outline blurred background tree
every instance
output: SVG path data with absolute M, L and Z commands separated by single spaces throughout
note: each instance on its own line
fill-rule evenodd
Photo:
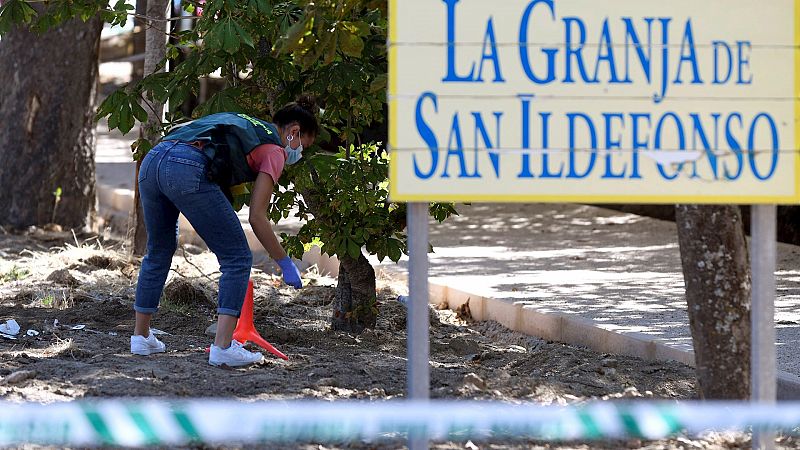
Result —
M 98 69 L 98 55 L 100 35 L 103 23 L 98 6 L 63 2 L 48 4 L 9 0 L 0 7 L 0 146 L 0 223 L 15 227 L 42 226 L 52 222 L 68 227 L 82 229 L 92 226 L 95 212 L 95 132 L 94 115 Z

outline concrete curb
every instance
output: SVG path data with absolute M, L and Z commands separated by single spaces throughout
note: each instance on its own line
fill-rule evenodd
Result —
M 645 360 L 662 361 L 676 361 L 695 368 L 694 351 L 669 345 L 658 339 L 638 332 L 622 333 L 606 329 L 590 320 L 558 313 L 544 313 L 531 306 L 519 302 L 515 303 L 468 293 L 448 285 L 429 281 L 429 302 L 433 304 L 446 303 L 449 309 L 454 310 L 468 302 L 473 319 L 480 321 L 493 320 L 512 330 L 543 339 L 586 347 L 598 352 L 638 357 Z M 777 396 L 779 400 L 800 400 L 800 377 L 784 371 L 777 371 Z M 407 274 L 384 267 L 398 277 L 405 278 Z
M 468 302 L 473 318 L 479 321 L 493 320 L 512 330 L 551 341 L 583 346 L 598 352 L 638 357 L 646 360 L 663 361 L 673 360 L 694 367 L 695 363 L 693 351 L 676 347 L 642 333 L 622 333 L 604 328 L 590 320 L 558 313 L 544 313 L 531 306 L 519 302 L 515 303 L 468 293 L 446 284 L 429 282 L 429 301 L 433 304 L 446 303 L 453 310 Z M 99 203 L 114 214 L 129 214 L 133 207 L 133 191 L 125 189 L 115 189 L 105 186 L 97 185 Z M 314 247 L 303 256 L 301 271 L 315 264 L 321 274 L 338 275 L 338 259 L 322 254 L 318 247 Z M 783 400 L 800 400 L 800 377 L 780 370 L 777 376 L 778 399 Z M 268 258 L 249 225 L 244 225 L 245 233 L 254 255 L 254 264 Z M 179 224 L 182 241 L 197 244 L 203 242 L 182 216 Z M 391 266 L 381 265 L 383 269 L 401 280 L 407 280 L 407 274 Z
M 800 377 L 790 373 L 782 371 L 778 371 L 777 376 L 777 398 L 780 400 L 800 400 Z
M 544 313 L 529 305 L 519 302 L 511 302 L 475 295 L 447 285 L 431 283 L 430 290 L 430 302 L 437 304 L 446 303 L 450 309 L 455 309 L 468 302 L 473 318 L 478 321 L 493 320 L 512 330 L 538 337 L 542 339 L 584 346 L 599 352 L 630 355 L 648 360 L 674 360 L 691 366 L 695 365 L 693 352 L 675 348 L 642 333 L 621 333 L 606 329 L 590 320 L 558 313 Z

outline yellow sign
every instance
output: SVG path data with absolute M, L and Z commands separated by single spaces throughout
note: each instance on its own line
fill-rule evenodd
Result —
M 396 201 L 517 201 L 647 203 L 800 203 L 800 155 L 797 147 L 799 36 L 798 22 L 800 0 L 668 0 L 390 0 L 390 116 L 391 198 Z

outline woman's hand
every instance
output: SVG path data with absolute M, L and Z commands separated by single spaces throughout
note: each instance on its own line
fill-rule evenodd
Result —
M 295 288 L 298 289 L 302 288 L 302 284 L 301 277 L 299 270 L 289 256 L 282 259 L 277 261 L 278 265 L 281 267 L 283 279 L 286 284 Z

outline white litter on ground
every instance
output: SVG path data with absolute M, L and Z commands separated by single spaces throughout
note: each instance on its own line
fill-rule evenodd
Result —
M 0 333 L 12 336 L 16 336 L 20 331 L 20 327 L 18 323 L 13 319 L 11 319 L 0 325 Z

